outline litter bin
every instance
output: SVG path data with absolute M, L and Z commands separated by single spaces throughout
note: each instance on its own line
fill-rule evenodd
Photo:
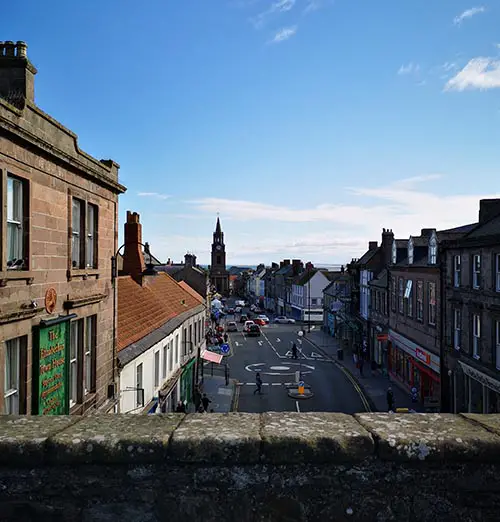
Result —
M 343 355 L 344 353 L 342 348 L 338 348 L 340 349 L 337 349 L 337 356 L 338 360 L 343 360 Z

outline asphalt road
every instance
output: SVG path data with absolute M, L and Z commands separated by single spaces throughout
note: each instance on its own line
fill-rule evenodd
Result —
M 349 414 L 366 411 L 362 397 L 353 381 L 331 360 L 318 353 L 316 348 L 304 338 L 300 339 L 298 333 L 301 325 L 282 325 L 272 324 L 261 327 L 262 335 L 258 337 L 248 337 L 242 331 L 243 325 L 238 323 L 239 332 L 229 334 L 229 341 L 233 352 L 227 361 L 230 366 L 230 377 L 238 381 L 237 398 L 235 402 L 237 411 L 256 413 L 270 411 L 317 411 L 340 412 Z M 296 370 L 301 370 L 305 384 L 310 386 L 314 396 L 306 400 L 296 400 L 289 397 L 287 385 L 294 383 Z M 256 389 L 255 378 L 258 371 L 263 379 L 262 395 L 253 393 Z M 293 341 L 299 349 L 299 360 L 292 359 L 291 347 Z M 226 321 L 234 320 L 230 315 Z

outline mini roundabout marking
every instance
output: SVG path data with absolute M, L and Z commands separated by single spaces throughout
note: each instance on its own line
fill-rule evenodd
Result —
M 258 372 L 263 375 L 276 376 L 295 376 L 296 371 L 300 369 L 302 375 L 311 374 L 315 370 L 314 366 L 305 364 L 288 362 L 286 366 L 280 366 L 272 365 L 270 366 L 266 363 L 257 363 L 248 365 L 245 367 L 246 371 L 257 373 Z

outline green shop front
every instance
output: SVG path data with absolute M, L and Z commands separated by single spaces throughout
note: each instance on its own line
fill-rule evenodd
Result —
M 73 314 L 46 321 L 42 321 L 34 329 L 33 364 L 33 384 L 32 415 L 64 415 L 69 414 L 69 360 L 70 322 L 77 314 Z
M 188 402 L 186 404 L 190 404 L 194 403 L 194 398 L 195 374 L 195 368 L 196 358 L 192 358 L 184 367 L 181 375 L 180 382 L 180 395 L 179 400 Z

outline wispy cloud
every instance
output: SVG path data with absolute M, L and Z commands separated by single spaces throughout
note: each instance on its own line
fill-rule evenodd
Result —
M 468 19 L 478 14 L 483 13 L 486 11 L 485 7 L 481 6 L 482 7 L 474 7 L 466 10 L 461 13 L 454 18 L 453 23 L 458 26 L 460 26 L 464 20 Z
M 278 0 L 271 4 L 271 5 L 268 9 L 263 11 L 256 16 L 250 19 L 252 23 L 256 29 L 261 29 L 267 23 L 269 19 L 281 13 L 287 12 L 292 10 L 295 6 L 296 0 Z
M 447 82 L 444 88 L 445 91 L 483 90 L 500 88 L 500 60 L 486 57 L 478 57 L 472 59 L 452 78 Z
M 274 36 L 271 41 L 270 43 L 279 43 L 285 41 L 289 39 L 296 34 L 297 30 L 297 26 L 293 26 L 280 29 Z
M 397 73 L 399 75 L 415 75 L 419 73 L 420 71 L 420 65 L 411 62 L 405 65 L 401 65 Z
M 307 5 L 306 6 L 303 11 L 304 15 L 318 10 L 322 7 L 322 3 L 321 0 L 309 0 Z
M 172 196 L 164 194 L 155 192 L 140 192 L 136 194 L 140 197 L 148 197 L 163 200 L 169 199 Z

